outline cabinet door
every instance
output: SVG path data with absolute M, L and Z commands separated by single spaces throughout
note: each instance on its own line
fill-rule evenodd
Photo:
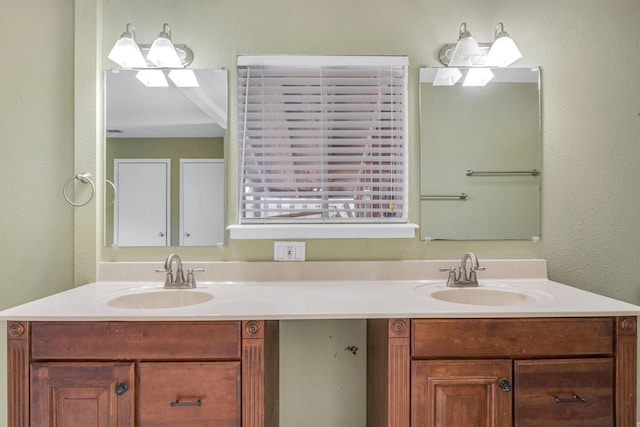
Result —
M 135 393 L 134 370 L 132 363 L 32 363 L 31 368 L 31 426 L 97 427 L 117 427 L 134 426 L 134 397 Z
M 515 361 L 515 427 L 598 427 L 614 425 L 613 395 L 613 359 L 609 358 L 596 359 L 536 360 Z
M 512 362 L 508 360 L 441 361 L 420 360 L 412 362 L 411 395 L 411 427 L 500 427 L 512 426 L 512 393 L 505 382 L 501 388 L 501 381 L 506 380 L 510 387 L 512 374 Z
M 152 362 L 139 364 L 139 427 L 168 427 L 240 427 L 240 362 Z

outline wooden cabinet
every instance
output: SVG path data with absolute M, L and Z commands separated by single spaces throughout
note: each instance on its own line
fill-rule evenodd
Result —
M 511 425 L 512 413 L 510 386 L 512 369 L 510 360 L 444 361 L 418 360 L 412 362 L 411 385 L 411 425 L 417 427 L 427 427 L 444 426 L 451 427 L 496 426 L 505 427 Z
M 31 366 L 30 380 L 31 396 L 31 426 L 54 426 L 77 427 L 98 426 L 117 427 L 134 426 L 135 371 L 133 363 L 90 362 L 86 363 L 60 362 L 62 363 L 50 362 L 43 363 L 33 362 Z
M 614 426 L 614 359 L 607 357 L 603 358 L 536 360 L 519 360 L 514 362 L 515 378 L 514 401 L 515 425 L 525 427 L 544 427 L 548 426 L 577 427 Z
M 368 320 L 368 427 L 426 427 L 487 426 L 546 427 L 597 426 L 636 427 L 636 318 L 597 317 L 592 318 L 468 319 L 386 319 Z
M 138 365 L 139 399 L 139 426 L 195 427 L 199 426 L 218 427 L 230 427 L 239 426 L 241 417 L 240 406 L 240 386 L 241 368 L 238 361 L 228 362 L 143 362 Z
M 8 322 L 9 412 L 9 427 L 57 425 L 68 427 L 108 426 L 271 427 L 278 426 L 278 322 L 251 321 L 239 322 L 106 322 Z

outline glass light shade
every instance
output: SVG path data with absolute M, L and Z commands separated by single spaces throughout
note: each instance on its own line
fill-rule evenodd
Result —
M 513 63 L 522 57 L 522 55 L 515 43 L 509 36 L 504 36 L 496 39 L 492 45 L 487 56 L 484 64 L 485 66 L 506 67 Z
M 490 81 L 494 78 L 494 74 L 490 69 L 486 68 L 470 68 L 467 73 L 465 80 L 463 82 L 463 86 L 467 87 L 474 86 L 485 86 Z
M 465 67 L 472 66 L 478 62 L 483 56 L 483 54 L 478 44 L 472 36 L 468 35 L 460 38 L 457 43 L 451 58 L 449 65 L 451 67 Z
M 183 65 L 175 48 L 171 40 L 167 37 L 165 37 L 162 32 L 159 37 L 155 39 L 147 55 L 147 59 L 158 67 L 167 68 L 183 68 Z
M 141 70 L 136 74 L 136 78 L 143 83 L 146 87 L 169 87 L 168 82 L 162 70 L 145 69 L 147 70 Z
M 196 77 L 194 72 L 192 70 L 182 69 L 176 70 L 171 70 L 168 75 L 169 79 L 178 87 L 200 87 Z
M 462 76 L 461 71 L 457 68 L 439 68 L 437 72 L 433 82 L 433 86 L 453 86 L 459 81 Z
M 143 68 L 147 67 L 147 64 L 138 45 L 133 38 L 124 36 L 117 40 L 109 54 L 108 58 L 117 64 L 124 68 Z

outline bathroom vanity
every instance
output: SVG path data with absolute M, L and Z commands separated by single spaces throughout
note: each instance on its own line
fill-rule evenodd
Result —
M 367 319 L 367 427 L 468 426 L 485 419 L 488 426 L 597 426 L 636 427 L 637 318 L 639 307 L 547 280 L 544 260 L 485 260 L 479 288 L 459 290 L 447 287 L 440 268 L 455 265 L 454 261 L 303 263 L 294 266 L 275 263 L 208 263 L 188 266 L 205 269 L 196 289 L 164 290 L 158 280 L 151 282 L 146 275 L 158 266 L 152 263 L 101 267 L 103 280 L 1 312 L 8 325 L 9 427 L 34 425 L 185 426 L 278 427 L 278 321 L 296 319 Z
M 555 426 L 570 427 L 635 426 L 636 317 L 582 317 L 576 318 L 443 319 L 384 319 L 368 321 L 368 377 L 369 427 L 408 426 L 412 427 L 485 425 L 490 426 Z
M 129 322 L 115 321 L 93 322 L 8 322 L 8 350 L 10 426 L 128 426 L 236 426 L 257 427 L 278 425 L 278 324 L 274 321 L 232 321 L 206 322 Z

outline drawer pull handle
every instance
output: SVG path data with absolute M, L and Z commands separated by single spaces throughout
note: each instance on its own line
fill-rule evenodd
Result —
M 199 399 L 196 401 L 180 402 L 182 401 L 178 400 L 170 402 L 170 406 L 173 407 L 182 406 L 180 407 L 195 406 L 200 407 L 203 405 L 202 401 Z
M 571 398 L 561 398 L 557 396 L 554 396 L 556 404 L 557 403 L 586 403 L 587 399 L 574 394 L 575 395 Z

